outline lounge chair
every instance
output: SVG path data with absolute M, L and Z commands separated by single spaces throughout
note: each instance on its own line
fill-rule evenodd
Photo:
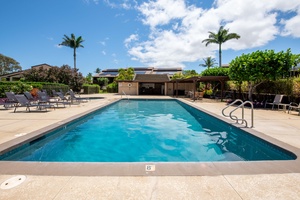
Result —
M 276 95 L 273 101 L 274 102 L 266 102 L 265 105 L 265 109 L 267 105 L 272 105 L 272 109 L 274 109 L 275 104 L 279 110 L 279 106 L 286 106 L 286 104 L 282 104 L 281 102 L 283 98 L 284 95 Z
M 32 96 L 30 92 L 26 91 L 25 90 L 24 94 L 27 99 L 31 102 L 37 102 L 37 99 Z
M 28 100 L 25 96 L 26 95 L 15 95 L 15 97 L 18 103 L 15 104 L 15 107 L 14 112 L 16 112 L 17 108 L 22 107 L 26 107 L 26 111 L 27 111 L 31 112 L 30 107 L 35 107 L 39 110 L 43 110 L 43 108 L 46 112 L 47 110 L 47 108 L 53 108 L 55 109 L 54 105 L 42 103 L 38 102 L 39 103 L 33 103 Z
M 59 100 L 68 102 L 71 100 L 69 99 L 68 98 L 64 96 L 62 92 L 56 92 L 56 95 L 61 99 Z
M 288 113 L 291 113 L 289 112 L 293 110 L 298 111 L 298 115 L 300 115 L 300 104 L 294 103 L 296 102 L 291 102 L 289 106 Z
M 51 91 L 53 96 L 58 96 L 56 91 L 54 90 Z
M 87 102 L 90 100 L 88 98 L 76 97 L 74 92 L 71 90 L 69 91 L 71 102 L 74 102 L 75 101 L 79 103 L 83 102 Z
M 14 92 L 5 92 L 7 99 L 5 99 L 4 103 L 3 101 L 3 106 L 7 109 L 11 107 L 14 107 L 17 102 L 18 102 L 16 98 L 15 99 L 15 95 Z
M 64 108 L 66 104 L 70 105 L 70 103 L 68 102 L 61 101 L 57 98 L 51 98 L 46 94 L 48 93 L 44 92 L 39 91 L 38 94 L 38 101 L 41 103 L 56 105 L 58 108 L 59 103 L 61 106 L 62 104 Z

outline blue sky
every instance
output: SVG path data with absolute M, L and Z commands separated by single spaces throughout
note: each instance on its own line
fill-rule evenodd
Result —
M 213 44 L 206 47 L 202 41 L 208 37 L 208 31 L 216 32 L 221 25 L 233 32 L 237 33 L 242 37 L 238 40 L 231 40 L 223 45 L 222 63 L 225 64 L 243 53 L 248 53 L 258 50 L 272 49 L 279 51 L 291 48 L 293 53 L 300 54 L 300 0 L 272 0 L 271 4 L 269 0 L 191 0 L 187 1 L 177 0 L 142 1 L 134 0 L 17 0 L 1 0 L 0 7 L 0 53 L 13 58 L 20 63 L 23 69 L 27 69 L 32 66 L 44 63 L 55 66 L 61 66 L 67 64 L 73 67 L 73 52 L 71 48 L 59 46 L 65 33 L 69 37 L 73 32 L 76 37 L 82 36 L 84 40 L 84 48 L 77 49 L 77 66 L 83 74 L 93 73 L 97 69 L 136 67 L 181 67 L 185 70 L 195 70 L 200 73 L 204 68 L 199 66 L 207 56 L 215 57 L 218 63 L 218 46 Z

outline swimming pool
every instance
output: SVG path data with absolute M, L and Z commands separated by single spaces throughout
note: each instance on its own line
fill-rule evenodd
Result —
M 177 100 L 122 100 L 118 102 L 108 106 L 60 128 L 51 133 L 24 145 L 1 156 L 1 160 L 56 162 L 197 162 L 220 161 L 246 161 L 269 160 L 292 160 L 296 158 L 294 154 L 258 138 L 235 127 L 213 117 Z

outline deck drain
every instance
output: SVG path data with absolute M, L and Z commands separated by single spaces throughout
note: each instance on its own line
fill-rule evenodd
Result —
M 18 175 L 18 176 L 13 177 L 7 180 L 1 184 L 0 188 L 4 190 L 6 189 L 10 189 L 15 187 L 19 185 L 25 181 L 26 180 L 26 176 L 22 175 Z

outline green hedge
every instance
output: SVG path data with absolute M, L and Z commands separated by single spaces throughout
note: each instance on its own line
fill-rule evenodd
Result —
M 5 92 L 11 91 L 17 94 L 21 94 L 25 92 L 26 91 L 30 91 L 34 88 L 38 88 L 40 90 L 42 89 L 47 91 L 48 94 L 52 95 L 52 90 L 54 90 L 58 91 L 62 88 L 63 92 L 67 92 L 69 90 L 69 86 L 63 84 L 55 83 L 35 82 L 28 82 L 14 81 L 8 82 L 10 81 L 0 81 L 0 96 L 1 98 L 6 97 Z
M 83 86 L 83 91 L 84 89 L 83 93 L 86 94 L 96 94 L 94 93 L 98 94 L 100 91 L 100 86 L 95 84 L 91 85 L 86 85 L 88 84 L 84 85 Z
M 259 94 L 261 93 L 280 94 L 284 94 L 288 96 L 293 96 L 293 79 L 291 78 L 289 79 L 282 79 L 274 81 L 268 81 L 264 82 L 257 86 L 255 92 Z
M 17 94 L 23 93 L 25 91 L 31 91 L 31 90 L 33 87 L 31 85 L 17 81 L 13 81 L 15 82 L 0 82 L 0 96 L 1 98 L 6 97 L 5 92 L 7 92 L 11 91 Z
M 108 93 L 117 93 L 118 91 L 118 83 L 114 82 L 109 84 L 108 84 L 106 88 Z

